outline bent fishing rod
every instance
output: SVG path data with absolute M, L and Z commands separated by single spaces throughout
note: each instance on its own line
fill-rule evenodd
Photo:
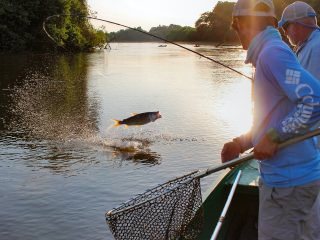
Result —
M 147 32 L 139 29 L 128 26 L 115 22 L 107 20 L 89 16 L 73 14 L 58 14 L 47 17 L 43 22 L 43 29 L 46 34 L 53 42 L 57 44 L 57 43 L 54 38 L 50 35 L 46 29 L 46 22 L 50 20 L 52 18 L 56 17 L 58 18 L 64 16 L 76 16 L 85 18 L 92 19 L 108 23 L 122 27 L 148 35 L 155 38 L 171 44 L 179 47 L 191 52 L 211 61 L 228 69 L 248 79 L 252 80 L 252 78 L 229 66 L 211 58 L 191 49 L 174 42 Z

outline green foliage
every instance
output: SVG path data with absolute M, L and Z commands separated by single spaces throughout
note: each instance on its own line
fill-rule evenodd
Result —
M 235 2 L 225 2 L 219 1 L 216 5 L 213 10 L 203 13 L 195 23 L 196 31 L 196 35 L 199 40 L 204 41 L 227 42 L 237 42 L 237 37 L 234 31 L 230 29 L 232 18 L 232 13 Z M 277 18 L 280 19 L 283 11 L 286 6 L 296 1 L 297 0 L 273 0 L 275 6 Z M 320 0 L 304 0 L 304 2 L 308 3 L 315 9 L 318 14 L 318 19 L 319 21 L 320 9 Z
M 65 49 L 76 51 L 81 51 L 88 50 L 96 46 L 100 46 L 104 44 L 106 40 L 105 34 L 94 29 L 87 18 L 80 16 L 89 16 L 89 9 L 86 0 L 17 0 L 13 1 L 9 0 L 0 0 L 0 19 L 2 19 L 0 26 L 0 51 L 40 50 L 46 50 L 54 48 L 58 45 L 64 45 Z M 44 33 L 42 29 L 42 24 L 46 17 L 60 13 L 61 17 L 51 18 L 46 27 L 51 36 L 54 38 L 56 43 L 52 42 Z
M 26 31 L 25 32 L 26 28 L 32 24 L 32 20 L 35 18 L 35 14 L 29 13 L 34 8 L 38 7 L 38 1 L 30 2 L 28 1 L 18 0 L 14 2 L 7 0 L 2 0 L 0 3 L 0 20 L 1 18 L 0 27 L 0 49 L 10 49 L 16 47 L 19 49 L 23 49 L 27 44 L 32 37 L 31 33 Z
M 194 37 L 195 30 L 194 28 L 186 26 L 184 27 L 177 25 L 172 24 L 168 26 L 161 26 L 151 28 L 149 32 L 154 35 L 159 36 L 168 40 L 173 41 L 191 41 L 195 40 L 195 35 Z
M 168 26 L 160 25 L 157 27 L 152 27 L 149 32 L 149 33 L 171 41 L 204 41 L 227 42 L 234 42 L 238 41 L 237 37 L 235 32 L 230 29 L 232 14 L 233 7 L 235 3 L 233 2 L 223 2 L 219 1 L 211 12 L 210 11 L 203 13 L 195 23 L 195 28 L 186 26 L 184 27 L 177 25 L 172 24 Z M 141 35 L 132 30 L 121 30 L 114 33 L 110 33 L 110 39 L 117 41 L 158 41 L 157 39 L 149 38 L 151 37 Z
M 175 41 L 191 41 L 195 40 L 195 29 L 189 26 L 184 27 L 177 25 L 172 24 L 168 26 L 160 25 L 157 27 L 152 27 L 148 33 L 168 40 Z M 131 29 L 127 29 L 125 30 L 121 30 L 117 32 L 110 32 L 109 37 L 110 41 L 115 41 L 122 42 L 120 41 L 133 42 L 160 41 L 158 39 L 136 31 Z M 140 27 L 136 28 L 141 31 L 147 32 Z
M 151 41 L 152 39 L 151 37 L 147 35 L 136 31 L 131 29 L 127 29 L 123 30 L 123 29 L 116 32 L 111 32 L 110 35 L 110 41 L 116 41 L 123 42 L 121 41 L 130 42 L 142 42 Z M 141 31 L 145 31 L 140 27 L 136 28 Z
M 171 41 L 192 41 L 196 40 L 196 35 L 195 37 L 196 32 L 195 28 L 190 27 L 186 26 L 184 27 L 178 26 L 177 28 L 170 31 L 169 32 L 167 36 L 167 39 Z
M 106 42 L 107 38 L 107 37 L 104 31 L 100 30 L 96 31 L 95 30 L 94 39 L 92 41 L 93 45 L 96 46 L 101 47 L 99 48 L 103 47 Z
M 195 24 L 196 30 L 196 34 L 199 40 L 205 41 L 226 42 L 233 42 L 237 41 L 237 37 L 234 31 L 231 30 L 230 27 L 232 19 L 232 13 L 235 2 L 225 2 L 219 1 L 211 12 L 206 12 L 202 14 Z
M 146 35 L 130 29 L 122 30 L 108 34 L 103 29 L 99 30 L 95 30 L 86 17 L 80 17 L 90 15 L 89 8 L 85 0 L 0 0 L 0 51 L 44 50 L 56 48 L 57 44 L 65 47 L 65 49 L 76 51 L 83 51 L 91 49 L 94 47 L 102 47 L 106 41 L 133 41 L 137 42 L 150 41 L 158 41 L 158 40 Z M 159 25 L 150 29 L 149 33 L 173 41 L 212 41 L 221 43 L 224 42 L 234 42 L 238 41 L 235 32 L 230 29 L 231 19 L 234 2 L 219 1 L 214 7 L 212 11 L 204 12 L 195 23 L 195 28 L 176 25 L 172 24 L 168 26 Z M 296 0 L 274 0 L 277 17 L 280 18 L 284 8 Z M 42 29 L 42 23 L 47 17 L 56 14 L 61 14 L 60 18 L 53 18 L 47 22 L 46 28 L 55 41 L 55 43 L 50 40 L 44 33 Z M 320 0 L 304 0 L 308 3 L 318 12 L 318 21 L 320 14 Z M 143 30 L 140 26 L 138 30 Z

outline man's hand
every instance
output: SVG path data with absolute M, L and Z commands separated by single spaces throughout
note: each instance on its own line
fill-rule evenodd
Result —
M 256 159 L 263 160 L 269 158 L 271 158 L 277 152 L 278 148 L 278 144 L 274 142 L 273 142 L 266 134 L 254 148 L 254 156 Z
M 229 142 L 225 143 L 221 152 L 221 159 L 222 163 L 227 162 L 238 157 L 241 152 L 241 147 L 238 142 L 233 141 L 231 142 Z

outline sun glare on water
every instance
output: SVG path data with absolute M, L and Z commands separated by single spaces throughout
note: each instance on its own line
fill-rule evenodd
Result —
M 232 132 L 236 135 L 240 135 L 249 131 L 252 125 L 253 117 L 253 109 L 251 84 L 250 80 L 244 79 L 240 79 L 232 82 L 233 83 L 222 85 L 219 94 L 220 100 L 220 104 L 217 105 L 215 110 L 221 121 L 225 123 L 230 130 Z

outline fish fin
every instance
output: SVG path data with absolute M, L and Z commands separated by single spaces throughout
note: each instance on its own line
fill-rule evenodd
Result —
M 114 123 L 113 127 L 117 127 L 121 125 L 121 121 L 120 120 L 112 119 L 114 122 Z
M 133 116 L 137 115 L 138 114 L 134 112 L 130 114 L 132 115 Z

